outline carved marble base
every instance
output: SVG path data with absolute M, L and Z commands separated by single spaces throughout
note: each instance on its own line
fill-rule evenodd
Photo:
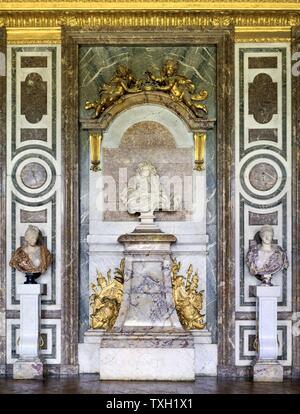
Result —
M 192 337 L 187 334 L 155 334 L 148 333 L 128 335 L 120 334 L 105 334 L 102 339 L 100 350 L 100 380 L 151 380 L 184 381 L 190 381 L 195 379 L 194 360 L 195 356 Z
M 43 364 L 39 358 L 36 358 L 32 359 L 28 359 L 20 360 L 16 361 L 13 365 L 13 378 L 16 379 L 43 379 Z
M 211 333 L 206 329 L 201 330 L 191 330 L 194 339 L 195 359 L 195 376 L 205 376 L 207 375 L 212 376 L 217 376 L 217 363 L 218 357 L 217 344 L 212 344 L 212 340 Z
M 100 353 L 105 363 L 101 363 L 103 369 L 105 365 L 110 364 L 109 360 L 113 353 L 109 353 L 106 349 L 101 346 L 104 337 L 106 336 L 107 340 L 107 345 L 110 345 L 108 339 L 111 335 L 103 330 L 98 329 L 89 329 L 84 336 L 84 343 L 79 343 L 79 361 L 80 373 L 96 373 L 100 374 Z M 205 329 L 200 331 L 197 330 L 191 331 L 193 337 L 194 361 L 194 365 L 193 369 L 195 376 L 207 375 L 216 376 L 217 374 L 217 344 L 212 344 L 211 333 Z M 190 348 L 187 348 L 189 352 L 182 352 L 180 358 L 186 361 L 190 352 Z M 173 364 L 178 361 L 179 354 L 172 350 Z M 139 345 L 142 335 L 134 336 L 138 343 L 134 345 L 140 346 Z M 172 367 L 169 373 L 169 377 L 173 376 L 175 373 Z M 170 335 L 165 335 L 169 341 Z M 149 335 L 149 339 L 148 343 L 152 342 Z M 146 351 L 149 352 L 149 346 Z M 187 367 L 183 369 L 186 372 Z M 152 355 L 157 352 L 156 350 Z
M 125 270 L 123 299 L 117 320 L 112 331 L 103 335 L 100 347 L 100 379 L 123 380 L 191 380 L 195 379 L 193 337 L 189 332 L 185 332 L 179 321 L 173 299 L 171 276 L 171 243 L 177 242 L 174 235 L 162 233 L 158 227 L 158 232 L 140 232 L 138 227 L 133 233 L 123 235 L 119 237 L 118 241 L 124 244 Z M 153 225 L 149 223 L 145 225 Z
M 282 382 L 283 380 L 283 367 L 278 361 L 262 360 L 258 360 L 253 367 L 253 380 L 256 382 Z

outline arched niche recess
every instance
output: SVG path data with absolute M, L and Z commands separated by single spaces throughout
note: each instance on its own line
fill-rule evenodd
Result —
M 97 174 L 90 173 L 90 188 L 96 188 L 96 181 L 101 175 L 113 177 L 114 181 L 118 181 L 116 170 L 128 166 L 128 176 L 133 175 L 132 162 L 138 163 L 143 160 L 137 151 L 134 159 L 134 147 L 131 156 L 126 156 L 126 151 L 122 151 L 120 146 L 124 135 L 132 126 L 137 126 L 139 122 L 152 122 L 168 131 L 174 141 L 174 146 L 177 151 L 176 157 L 185 159 L 189 165 L 188 176 L 193 176 L 194 141 L 192 136 L 196 133 L 205 133 L 214 126 L 215 120 L 196 117 L 192 110 L 183 103 L 174 101 L 168 94 L 160 92 L 152 92 L 148 91 L 135 94 L 129 94 L 122 97 L 102 114 L 99 119 L 81 120 L 81 128 L 92 133 L 98 133 L 102 135 L 101 165 L 102 171 Z M 103 213 L 104 209 L 98 203 L 94 213 L 90 210 L 90 219 L 96 221 L 100 219 L 99 211 L 101 211 L 101 221 L 132 221 L 138 218 L 130 216 L 127 212 L 121 213 L 118 205 L 115 213 Z M 203 221 L 199 206 L 192 211 L 174 214 L 169 220 L 186 220 Z M 159 175 L 170 176 L 170 172 L 163 168 L 159 171 L 159 160 L 148 157 L 148 160 L 158 167 Z M 185 173 L 178 163 L 174 171 L 174 175 L 179 174 L 183 183 Z M 157 212 L 157 219 L 161 220 L 169 215 Z M 108 150 L 120 148 L 119 155 Z M 193 194 L 200 193 L 193 183 Z M 168 162 L 172 163 L 171 155 L 166 155 Z M 203 183 L 201 187 L 205 186 L 205 177 L 202 177 Z M 116 194 L 115 199 L 119 200 L 120 195 Z M 146 156 L 147 151 L 143 148 L 143 152 Z M 201 194 L 205 197 L 204 189 Z M 177 160 L 173 160 L 174 166 Z

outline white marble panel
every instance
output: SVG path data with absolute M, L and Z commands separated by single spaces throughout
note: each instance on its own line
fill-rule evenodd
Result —
M 196 376 L 217 376 L 217 359 L 218 355 L 217 348 L 217 344 L 195 344 L 195 372 Z
M 82 343 L 78 343 L 78 354 L 79 372 L 82 373 L 99 373 L 100 355 L 100 351 L 99 344 Z
M 190 381 L 195 379 L 194 362 L 195 357 L 194 350 L 190 348 L 186 349 L 148 348 L 137 348 L 133 349 L 119 348 L 100 348 L 100 380 L 157 380 L 180 381 Z M 124 361 L 130 362 L 125 364 Z
M 17 292 L 20 296 L 20 342 L 19 353 L 21 359 L 28 358 L 39 358 L 39 346 L 40 324 L 40 312 L 41 308 L 40 303 L 40 296 L 44 286 L 40 284 L 23 284 L 17 286 Z
M 258 322 L 259 354 L 259 359 L 264 360 L 276 360 L 278 356 L 277 327 L 277 302 L 281 289 L 279 286 L 256 286 L 256 295 L 258 300 L 257 307 Z

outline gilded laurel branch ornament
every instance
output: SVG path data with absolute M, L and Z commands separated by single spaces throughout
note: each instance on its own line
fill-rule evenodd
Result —
M 91 287 L 93 292 L 90 298 L 90 303 L 92 312 L 91 317 L 91 325 L 92 329 L 100 329 L 111 330 L 115 324 L 121 304 L 123 295 L 124 274 L 125 266 L 125 259 L 122 259 L 120 263 L 119 268 L 115 268 L 113 280 L 111 277 L 111 268 L 107 273 L 106 277 L 97 269 L 97 282 L 92 283 Z
M 130 69 L 124 64 L 119 65 L 114 75 L 108 83 L 104 83 L 99 92 L 99 99 L 95 101 L 87 101 L 85 105 L 85 109 L 95 109 L 94 119 L 99 118 L 104 111 L 118 101 L 122 97 L 128 94 L 151 91 L 158 91 L 166 93 L 176 102 L 181 102 L 192 110 L 196 117 L 203 118 L 203 113 L 207 115 L 207 106 L 201 102 L 205 100 L 208 96 L 207 91 L 203 89 L 196 93 L 196 85 L 185 76 L 178 74 L 178 63 L 172 60 L 167 60 L 164 64 L 161 70 L 160 76 L 156 76 L 149 71 L 145 72 L 145 78 L 139 80 L 134 77 Z
M 198 291 L 199 276 L 197 272 L 193 272 L 193 268 L 191 264 L 187 271 L 186 277 L 178 274 L 181 268 L 181 262 L 178 262 L 174 257 L 171 270 L 172 274 L 172 280 L 173 296 L 177 313 L 182 326 L 186 329 L 203 329 L 206 325 L 203 321 L 205 315 L 201 313 L 203 306 L 203 291 Z

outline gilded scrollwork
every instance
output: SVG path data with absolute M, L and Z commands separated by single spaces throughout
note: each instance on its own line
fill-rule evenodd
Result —
M 205 315 L 201 313 L 203 306 L 203 291 L 198 291 L 199 278 L 198 273 L 193 271 L 192 265 L 190 265 L 187 271 L 186 277 L 178 274 L 181 268 L 181 262 L 178 262 L 174 257 L 171 270 L 172 276 L 172 280 L 173 296 L 177 313 L 180 321 L 183 327 L 188 330 L 195 329 L 203 329 L 206 325 L 203 321 Z
M 97 282 L 93 282 L 91 286 L 93 292 L 90 298 L 90 303 L 92 312 L 91 315 L 91 327 L 94 329 L 100 329 L 111 330 L 115 323 L 118 315 L 122 300 L 123 294 L 125 259 L 122 259 L 118 268 L 115 269 L 113 279 L 111 279 L 111 268 L 107 273 L 106 277 L 97 269 Z
M 95 101 L 87 101 L 85 104 L 85 109 L 95 109 L 94 119 L 99 118 L 104 111 L 118 101 L 122 97 L 128 94 L 149 91 L 158 91 L 166 93 L 176 102 L 182 102 L 193 111 L 196 117 L 202 118 L 203 114 L 207 114 L 207 106 L 201 102 L 206 99 L 208 95 L 207 91 L 203 89 L 198 92 L 196 90 L 195 84 L 185 76 L 178 74 L 178 65 L 176 61 L 171 60 L 167 60 L 164 64 L 161 70 L 160 76 L 156 76 L 149 71 L 145 73 L 145 78 L 137 80 L 133 75 L 130 69 L 124 64 L 119 65 L 115 74 L 108 83 L 106 83 L 99 89 L 99 98 Z

